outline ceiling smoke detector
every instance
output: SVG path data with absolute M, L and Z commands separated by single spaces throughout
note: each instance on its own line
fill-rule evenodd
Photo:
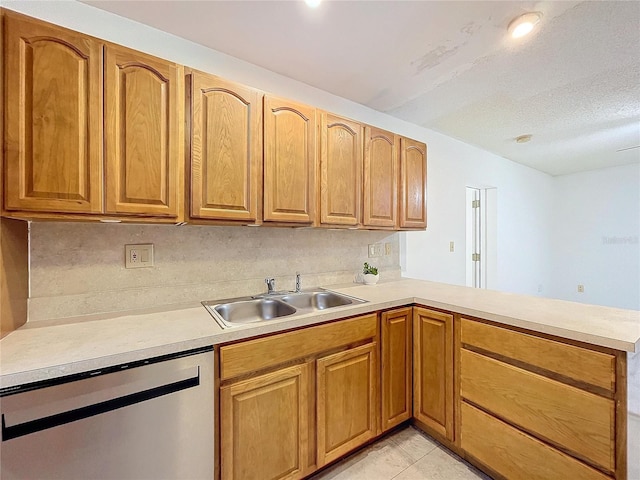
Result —
M 509 24 L 508 29 L 509 34 L 514 38 L 519 38 L 524 36 L 530 33 L 538 22 L 542 19 L 542 12 L 530 12 L 522 15 L 516 18 Z
M 521 135 L 515 138 L 516 143 L 520 144 L 529 142 L 532 138 L 532 135 L 530 134 L 524 134 L 526 135 Z

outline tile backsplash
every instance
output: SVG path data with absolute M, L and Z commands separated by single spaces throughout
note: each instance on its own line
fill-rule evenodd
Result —
M 295 228 L 193 226 L 33 222 L 30 234 L 30 282 L 29 321 L 52 319 L 97 313 L 112 312 L 253 294 L 265 291 L 264 277 L 275 277 L 277 289 L 293 289 L 296 271 L 301 273 L 303 288 L 351 282 L 365 261 L 379 267 L 382 279 L 400 278 L 399 249 L 399 234 L 394 232 Z M 152 268 L 124 269 L 124 245 L 153 243 L 155 260 Z M 391 255 L 368 259 L 368 246 L 374 243 L 392 243 Z

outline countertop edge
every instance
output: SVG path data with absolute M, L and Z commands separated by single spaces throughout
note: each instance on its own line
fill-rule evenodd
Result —
M 478 292 L 471 292 L 462 287 L 406 278 L 372 287 L 364 287 L 360 285 L 337 285 L 328 289 L 358 297 L 369 297 L 365 303 L 307 314 L 289 319 L 285 318 L 263 324 L 222 330 L 204 310 L 192 309 L 176 310 L 167 305 L 166 311 L 151 313 L 114 314 L 112 318 L 102 316 L 99 320 L 103 322 L 115 322 L 116 326 L 130 325 L 125 321 L 143 322 L 145 326 L 138 333 L 154 324 L 155 315 L 160 315 L 164 322 L 162 326 L 171 332 L 179 330 L 177 315 L 190 318 L 184 321 L 195 325 L 191 331 L 176 342 L 159 339 L 157 344 L 146 346 L 134 334 L 129 343 L 122 341 L 110 348 L 115 352 L 94 356 L 85 352 L 85 358 L 65 362 L 60 359 L 54 359 L 49 363 L 44 360 L 36 367 L 19 371 L 18 360 L 11 373 L 3 373 L 4 368 L 0 362 L 0 390 L 54 378 L 58 378 L 112 366 L 211 345 L 216 346 L 223 344 L 315 325 L 340 319 L 411 305 L 419 305 L 495 322 L 507 327 L 511 326 L 566 339 L 627 352 L 631 355 L 640 350 L 640 337 L 634 341 L 627 341 L 622 338 L 608 337 L 589 332 L 587 327 L 582 331 L 510 316 L 490 309 L 472 308 L 473 297 L 457 304 L 451 303 L 451 298 L 456 298 L 459 291 L 473 296 L 482 295 Z M 595 306 L 594 311 L 612 312 L 635 321 L 634 312 Z M 0 346 L 10 344 L 16 352 L 21 338 L 29 338 L 29 329 L 24 329 L 13 343 L 6 343 L 11 333 L 0 342 Z M 434 292 L 431 299 L 420 290 L 431 288 L 445 289 L 447 295 Z M 489 297 L 509 301 L 515 300 L 503 292 L 491 292 Z M 592 308 L 582 304 L 568 305 L 575 309 Z M 551 299 L 521 296 L 538 302 Z M 84 330 L 92 328 L 91 324 L 84 323 Z M 56 338 L 62 338 L 60 333 L 50 333 Z M 62 325 L 73 331 L 73 325 Z M 49 328 L 53 331 L 55 327 L 43 327 L 41 331 Z M 32 325 L 31 331 L 40 330 Z M 618 337 L 625 337 L 618 331 Z

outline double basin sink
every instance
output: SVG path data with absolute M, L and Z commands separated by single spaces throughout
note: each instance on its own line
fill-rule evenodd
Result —
M 244 297 L 215 301 L 206 301 L 201 303 L 213 317 L 223 328 L 232 327 L 253 323 L 263 322 L 283 317 L 302 314 L 344 306 L 367 302 L 358 298 L 322 289 L 314 289 L 300 292 L 285 292 L 249 297 Z

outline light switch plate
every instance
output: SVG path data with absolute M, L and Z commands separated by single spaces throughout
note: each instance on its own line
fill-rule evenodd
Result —
M 384 253 L 384 245 L 381 243 L 378 243 L 374 244 L 369 244 L 368 247 L 368 256 L 369 258 L 373 258 L 382 257 Z
M 154 257 L 153 244 L 131 244 L 129 245 L 125 245 L 125 268 L 145 268 L 154 266 Z

